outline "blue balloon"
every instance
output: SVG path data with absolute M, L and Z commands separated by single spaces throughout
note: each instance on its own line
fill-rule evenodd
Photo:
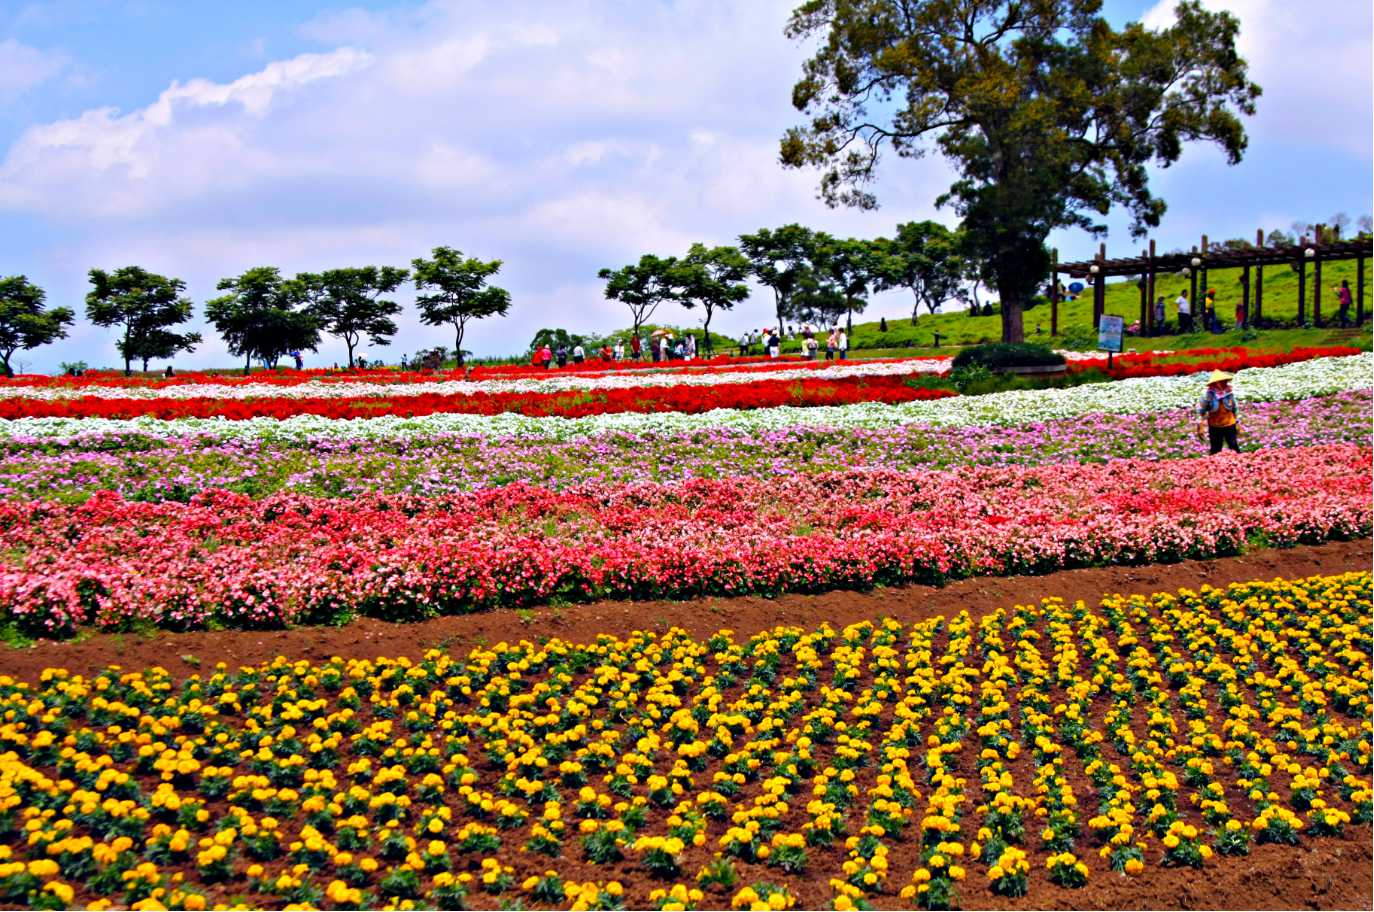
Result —
M 1075 281 L 1068 285 L 1068 291 L 1075 294 L 1081 293 L 1085 287 L 1083 283 Z

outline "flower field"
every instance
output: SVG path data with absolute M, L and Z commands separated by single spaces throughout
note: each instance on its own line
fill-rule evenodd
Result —
M 88 677 L 55 670 L 33 684 L 0 678 L 0 894 L 8 904 L 36 907 L 361 907 L 794 908 L 1038 904 L 1114 881 L 1147 883 L 1171 868 L 1218 870 L 1270 845 L 1312 847 L 1347 837 L 1370 822 L 1370 574 L 1364 572 L 1070 603 L 1058 599 L 906 624 L 888 620 L 693 639 L 677 629 L 581 642 L 501 642 L 457 656 L 435 651 L 414 660 L 286 661 L 173 678 L 163 669 L 105 671 Z
M 1279 852 L 1367 841 L 1371 810 L 1371 577 L 1366 563 L 1268 580 L 1127 595 L 970 605 L 918 615 L 731 624 L 731 606 L 811 594 L 950 585 L 971 577 L 1113 572 L 1358 540 L 1370 537 L 1374 355 L 1327 349 L 1268 355 L 1208 349 L 1069 364 L 1110 381 L 973 396 L 932 384 L 948 359 L 821 363 L 726 358 L 680 366 L 591 363 L 555 373 L 525 366 L 432 374 L 381 371 L 134 379 L 110 375 L 0 380 L 0 631 L 53 659 L 36 673 L 0 674 L 0 904 L 44 908 L 929 908 L 1131 904 L 1181 871 L 1244 871 Z M 331 647 L 352 627 L 598 612 L 613 603 L 671 605 L 653 624 L 512 635 L 400 654 Z M 310 633 L 310 653 L 200 667 L 198 659 L 64 665 L 62 649 L 114 649 L 132 631 L 162 640 L 254 637 Z M 1238 369 L 1242 452 L 1207 458 L 1193 411 L 1207 369 Z M 710 626 L 674 624 L 704 603 L 719 617 Z

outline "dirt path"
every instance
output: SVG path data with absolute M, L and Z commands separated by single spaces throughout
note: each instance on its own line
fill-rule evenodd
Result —
M 0 672 L 34 681 L 44 668 L 59 667 L 85 675 L 111 664 L 137 669 L 160 665 L 181 678 L 224 662 L 231 667 L 259 664 L 279 656 L 316 661 L 331 658 L 417 656 L 434 647 L 461 651 L 479 644 L 552 636 L 575 641 L 593 640 L 600 634 L 620 635 L 632 630 L 680 627 L 698 637 L 726 627 L 745 635 L 781 624 L 814 627 L 825 621 L 840 625 L 885 615 L 904 621 L 967 610 L 975 614 L 1053 596 L 1096 603 L 1106 593 L 1148 593 L 1259 579 L 1306 576 L 1371 569 L 1371 542 L 1367 539 L 1282 550 L 1267 550 L 1239 557 L 1161 565 L 1074 570 L 1034 577 L 976 577 L 940 588 L 919 586 L 779 597 L 708 598 L 690 602 L 602 602 L 521 612 L 497 611 L 402 624 L 363 618 L 342 627 L 305 627 L 286 630 L 96 635 L 80 641 L 41 641 L 26 649 L 0 647 Z

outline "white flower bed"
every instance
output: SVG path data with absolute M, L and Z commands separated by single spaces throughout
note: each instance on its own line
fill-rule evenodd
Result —
M 1054 390 L 1018 391 L 890 405 L 872 403 L 804 408 L 784 407 L 750 410 L 722 409 L 704 413 L 622 413 L 579 418 L 534 418 L 513 414 L 490 416 L 448 413 L 414 418 L 387 416 L 359 419 L 333 419 L 307 415 L 284 419 L 162 419 L 34 418 L 0 421 L 0 436 L 57 439 L 88 435 L 138 432 L 163 437 L 205 435 L 217 438 L 364 438 L 449 434 L 567 438 L 619 432 L 668 434 L 727 427 L 756 433 L 796 426 L 836 428 L 878 427 L 896 424 L 926 424 L 938 426 L 1013 425 L 1099 413 L 1143 413 L 1189 407 L 1196 402 L 1204 386 L 1201 373 L 1188 376 L 1140 378 Z M 1271 368 L 1242 370 L 1235 383 L 1244 417 L 1244 401 L 1294 399 L 1371 387 L 1374 383 L 1374 354 L 1319 359 Z
M 409 383 L 386 383 L 313 380 L 291 385 L 262 383 L 170 385 L 158 388 L 143 386 L 66 386 L 46 387 L 17 385 L 0 386 L 0 398 L 28 398 L 46 400 L 85 398 L 116 399 L 206 399 L 403 397 L 428 394 L 461 395 L 476 393 L 548 393 L 653 387 L 734 385 L 768 380 L 789 381 L 811 378 L 829 379 L 938 373 L 949 369 L 950 358 L 881 362 L 845 361 L 789 369 L 761 370 L 741 369 L 692 373 L 631 371 L 560 375 L 555 371 L 535 379 L 461 381 L 455 380 Z

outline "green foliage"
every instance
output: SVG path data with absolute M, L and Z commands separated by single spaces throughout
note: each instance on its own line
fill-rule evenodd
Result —
M 819 241 L 825 236 L 796 223 L 792 223 L 773 230 L 763 228 L 751 234 L 740 235 L 740 250 L 750 262 L 754 277 L 763 285 L 773 290 L 775 297 L 775 311 L 779 333 L 783 332 L 785 320 L 793 316 L 793 296 L 810 281 L 814 270 L 813 262 Z
M 6 376 L 13 376 L 10 360 L 16 351 L 31 349 L 66 337 L 66 329 L 73 321 L 73 311 L 62 306 L 44 310 L 45 291 L 22 275 L 0 277 L 0 363 Z
M 306 300 L 306 289 L 301 282 L 282 279 L 276 267 L 253 267 L 237 277 L 221 279 L 216 288 L 230 293 L 206 302 L 206 317 L 224 339 L 231 353 L 246 358 L 246 372 L 254 358 L 260 358 L 274 368 L 283 355 L 294 350 L 315 350 L 319 345 L 320 327 L 318 318 L 302 308 Z
M 937 222 L 925 221 L 899 224 L 894 239 L 885 242 L 884 251 L 885 257 L 879 268 L 875 290 L 906 288 L 912 292 L 914 299 L 912 322 L 916 324 L 920 309 L 924 306 L 933 315 L 945 302 L 965 300 L 964 281 L 971 276 L 971 268 L 960 252 L 961 236 Z
M 1132 213 L 1134 230 L 1158 224 L 1166 205 L 1150 193 L 1148 168 L 1176 162 L 1186 141 L 1207 139 L 1221 146 L 1231 163 L 1239 162 L 1247 142 L 1239 116 L 1253 114 L 1260 89 L 1248 80 L 1246 62 L 1235 52 L 1239 23 L 1229 12 L 1208 12 L 1195 0 L 1179 3 L 1174 25 L 1154 31 L 1135 22 L 1118 31 L 1100 14 L 1101 0 L 978 0 L 961 3 L 907 3 L 900 0 L 807 0 L 794 11 L 786 31 L 791 38 L 819 41 L 793 90 L 793 104 L 811 120 L 786 132 L 780 146 L 784 166 L 821 168 L 820 192 L 829 204 L 874 208 L 877 199 L 868 188 L 885 146 L 904 157 L 917 157 L 935 147 L 960 174 L 940 203 L 951 202 L 963 220 L 963 248 L 1002 298 L 1002 340 L 1022 341 L 1021 312 L 1049 266 L 1045 237 L 1060 226 L 1101 230 L 1093 220 L 1121 204 Z
M 993 343 L 964 349 L 954 358 L 953 367 L 958 368 L 978 364 L 994 370 L 998 368 L 1040 366 L 1064 366 L 1065 359 L 1045 345 L 1030 343 Z
M 198 332 L 178 333 L 168 328 L 190 320 L 193 306 L 190 298 L 180 297 L 186 286 L 182 280 L 158 275 L 135 265 L 116 269 L 112 274 L 100 269 L 90 269 L 89 278 L 93 287 L 86 297 L 86 315 L 94 325 L 105 327 L 121 327 L 124 333 L 116 345 L 125 362 L 125 374 L 131 373 L 131 361 L 140 360 L 146 373 L 150 359 L 171 359 L 180 351 L 189 351 L 202 340 Z
M 637 263 L 629 264 L 618 269 L 604 268 L 598 271 L 598 276 L 607 282 L 604 295 L 607 299 L 620 301 L 630 308 L 632 318 L 632 333 L 637 335 L 659 305 L 665 301 L 675 299 L 674 274 L 679 262 L 673 257 L 663 258 L 650 254 L 644 254 Z
M 730 246 L 707 247 L 699 243 L 694 243 L 687 254 L 671 271 L 670 280 L 675 300 L 689 310 L 700 304 L 705 312 L 703 331 L 709 341 L 709 326 L 714 310 L 729 310 L 749 297 L 749 289 L 745 281 L 750 272 L 750 262 L 737 248 Z
M 587 337 L 577 334 L 571 334 L 561 328 L 541 328 L 534 336 L 527 351 L 532 353 L 546 345 L 552 350 L 556 350 L 561 346 L 569 350 L 580 343 L 586 347 Z
M 455 351 L 461 363 L 462 357 L 462 342 L 468 320 L 505 315 L 510 309 L 510 294 L 504 289 L 486 284 L 502 267 L 502 260 L 483 261 L 473 258 L 464 258 L 461 251 L 441 246 L 433 249 L 431 259 L 415 258 L 412 263 L 415 286 L 422 294 L 417 295 L 416 302 L 422 321 L 429 325 L 452 325 L 455 330 Z
M 409 271 L 403 268 L 367 266 L 327 270 L 321 273 L 302 273 L 295 278 L 305 287 L 310 311 L 319 319 L 322 330 L 343 340 L 347 349 L 349 369 L 355 365 L 354 350 L 364 335 L 373 346 L 386 346 L 399 329 L 393 319 L 401 313 L 401 306 L 395 301 L 382 299 L 382 295 L 393 293 L 408 277 Z

